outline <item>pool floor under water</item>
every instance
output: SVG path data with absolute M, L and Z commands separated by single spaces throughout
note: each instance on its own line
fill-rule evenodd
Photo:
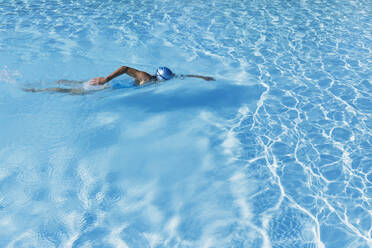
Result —
M 204 3 L 195 1 L 104 1 L 0 1 L 0 247 L 280 247 L 358 248 L 372 246 L 372 171 L 372 115 L 371 54 L 372 45 L 371 5 L 369 1 L 306 1 L 292 2 L 277 0 L 269 2 L 218 0 Z M 25 87 L 40 89 L 59 86 L 58 80 L 76 80 L 85 82 L 94 77 L 107 76 L 122 64 L 152 73 L 160 66 L 167 66 L 177 74 L 197 74 L 214 77 L 217 81 L 206 81 L 194 78 L 177 78 L 164 82 L 135 88 L 130 77 L 123 75 L 110 82 L 104 90 L 94 90 L 81 95 L 46 92 L 24 92 Z M 79 86 L 61 85 L 66 88 Z

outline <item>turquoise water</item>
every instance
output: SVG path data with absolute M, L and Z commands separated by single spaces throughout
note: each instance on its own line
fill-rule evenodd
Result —
M 372 221 L 372 159 L 372 71 L 372 6 L 370 1 L 184 1 L 12 1 L 0 1 L 0 247 L 336 247 L 372 247 Z M 214 76 L 216 81 L 208 82 L 198 79 L 178 79 L 136 88 L 128 76 L 124 75 L 116 79 L 105 89 L 82 95 L 23 92 L 23 88 L 45 88 L 58 86 L 56 81 L 60 79 L 86 81 L 94 77 L 106 76 L 122 64 L 153 73 L 158 66 L 169 66 L 175 73 Z

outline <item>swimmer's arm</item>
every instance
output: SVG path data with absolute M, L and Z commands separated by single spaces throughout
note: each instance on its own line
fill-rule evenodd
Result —
M 216 80 L 212 77 L 207 76 L 195 75 L 181 75 L 181 77 L 186 77 L 199 78 L 203 79 L 207 81 L 214 81 Z
M 136 69 L 129 67 L 125 66 L 121 66 L 107 77 L 101 77 L 95 78 L 90 80 L 90 84 L 95 85 L 97 85 L 104 84 L 121 75 L 125 73 L 126 74 L 134 78 L 136 82 L 146 82 L 151 80 L 152 79 L 151 75 L 143 71 L 140 71 Z

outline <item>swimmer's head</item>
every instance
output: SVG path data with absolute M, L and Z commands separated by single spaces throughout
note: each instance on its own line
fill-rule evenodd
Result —
M 158 80 L 168 80 L 172 78 L 173 78 L 174 74 L 173 73 L 169 68 L 165 67 L 159 67 L 156 72 L 156 76 Z

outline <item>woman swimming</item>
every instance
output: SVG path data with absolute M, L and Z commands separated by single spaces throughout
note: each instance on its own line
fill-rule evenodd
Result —
M 135 79 L 134 81 L 135 85 L 140 86 L 146 83 L 152 82 L 156 82 L 169 80 L 177 76 L 182 78 L 186 77 L 199 78 L 203 79 L 207 81 L 212 81 L 216 80 L 213 77 L 196 75 L 177 75 L 172 72 L 169 68 L 165 67 L 159 67 L 156 71 L 155 75 L 150 75 L 149 73 L 125 66 L 121 66 L 116 70 L 112 73 L 106 77 L 97 77 L 92 79 L 87 82 L 81 81 L 59 80 L 55 83 L 66 85 L 77 84 L 81 84 L 84 86 L 82 87 L 65 88 L 59 87 L 54 87 L 39 89 L 31 88 L 27 88 L 23 91 L 32 92 L 54 92 L 76 94 L 84 94 L 107 88 L 106 83 L 119 76 L 123 74 L 127 74 Z

